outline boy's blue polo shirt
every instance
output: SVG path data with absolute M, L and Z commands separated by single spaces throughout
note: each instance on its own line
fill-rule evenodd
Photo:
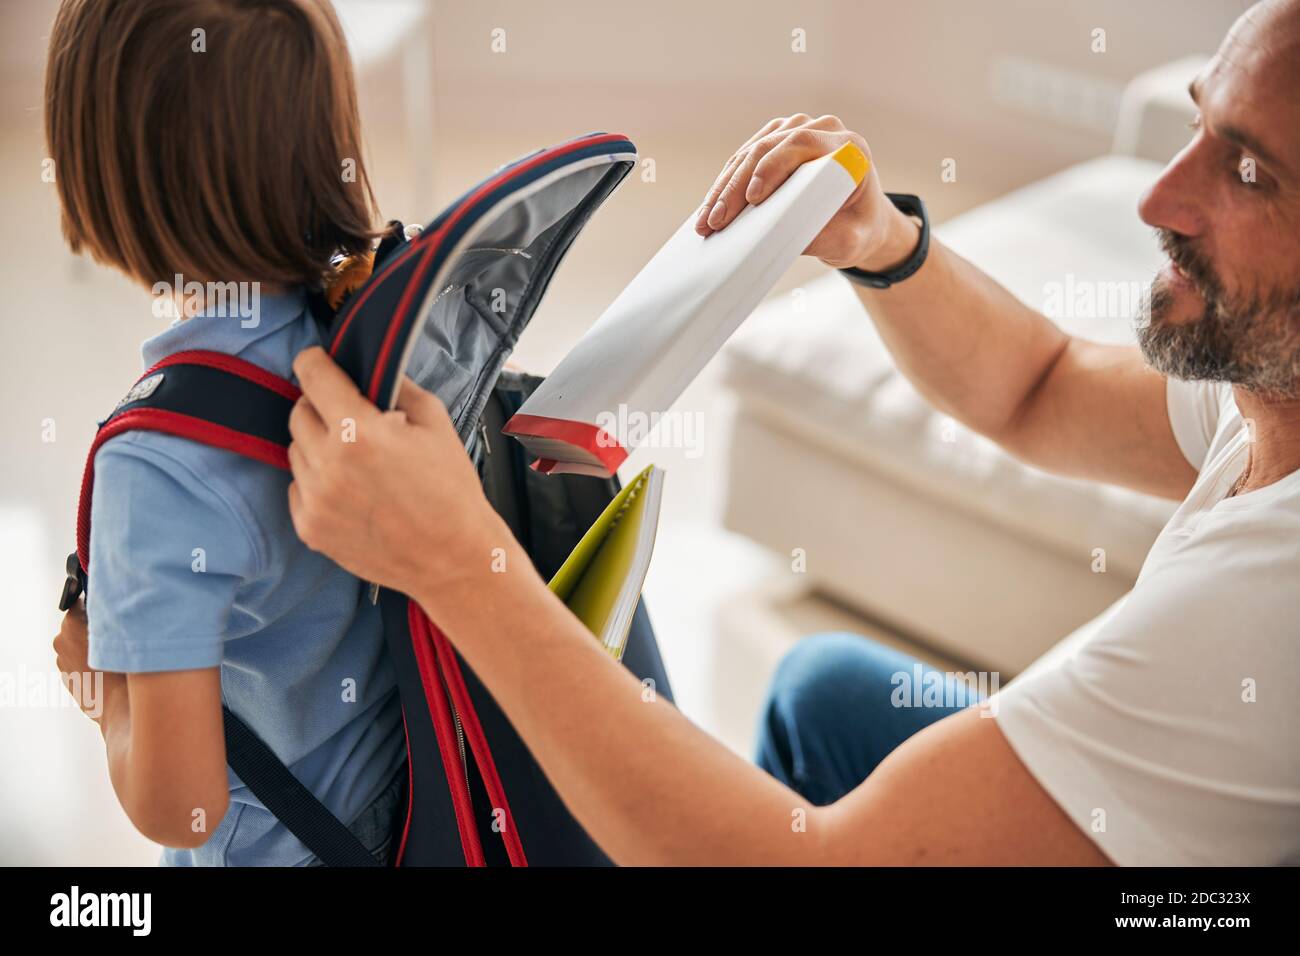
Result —
M 287 505 L 288 473 L 226 452 L 160 433 L 135 431 L 111 439 L 100 448 L 95 465 L 88 601 L 90 666 L 100 670 L 133 673 L 221 667 L 223 701 L 250 725 L 308 788 L 345 822 L 352 822 L 382 793 L 406 759 L 395 675 L 383 647 L 380 616 L 359 580 L 301 543 L 293 529 Z M 181 321 L 142 345 L 146 368 L 171 353 L 199 349 L 231 353 L 288 379 L 296 353 L 321 341 L 301 291 L 262 297 L 255 327 L 243 328 L 240 318 L 203 315 Z M 163 863 L 175 865 L 294 865 L 308 862 L 311 853 L 230 773 L 231 803 L 223 821 L 208 821 L 212 836 L 198 850 L 164 850 Z

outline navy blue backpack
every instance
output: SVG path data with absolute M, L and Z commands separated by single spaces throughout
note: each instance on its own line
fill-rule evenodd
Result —
M 376 406 L 392 407 L 402 373 L 442 399 L 482 478 L 486 495 L 527 550 L 542 578 L 549 579 L 618 490 L 617 480 L 568 475 L 546 476 L 530 467 L 523 448 L 500 430 L 542 379 L 502 369 L 565 254 L 590 217 L 636 164 L 635 146 L 621 135 L 596 133 L 522 157 L 471 189 L 409 241 L 398 223 L 380 244 L 369 276 L 335 312 L 322 292 L 310 296 L 328 351 Z M 386 589 L 371 589 L 381 608 L 387 647 L 398 677 L 408 760 L 404 810 L 398 816 L 391 860 L 379 861 L 293 775 L 250 726 L 227 708 L 224 713 L 228 764 L 239 778 L 324 864 L 344 866 L 607 865 L 610 861 L 573 817 L 495 700 L 413 599 Z M 98 432 L 87 461 L 78 512 L 78 550 L 70 559 L 61 608 L 69 608 L 89 581 L 90 510 L 95 453 L 108 438 L 136 428 L 161 431 L 234 452 L 272 467 L 287 469 L 288 415 L 299 394 L 294 384 L 229 354 L 187 351 L 170 356 L 143 374 Z M 657 694 L 672 695 L 646 610 L 639 606 L 633 621 L 622 663 Z

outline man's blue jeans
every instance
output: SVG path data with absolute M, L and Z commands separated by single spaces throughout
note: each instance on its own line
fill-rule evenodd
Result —
M 963 708 L 959 706 L 916 706 L 911 690 L 917 673 L 935 674 L 935 670 L 904 654 L 852 633 L 822 633 L 801 640 L 783 659 L 773 680 L 759 730 L 757 764 L 817 806 L 833 803 L 859 785 L 890 752 L 919 730 Z M 954 694 L 944 699 L 961 701 L 961 695 Z M 954 678 L 947 677 L 944 686 L 952 687 Z

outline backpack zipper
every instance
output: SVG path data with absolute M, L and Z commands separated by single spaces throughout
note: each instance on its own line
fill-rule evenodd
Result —
M 456 733 L 458 750 L 464 773 L 466 795 L 472 804 L 472 795 L 470 791 L 465 738 L 463 725 L 444 673 L 441 661 L 436 660 L 438 673 L 447 697 L 447 701 Z
M 449 786 L 455 819 L 467 865 L 483 866 L 484 862 L 471 801 L 467 763 L 468 739 L 458 753 L 464 775 L 459 785 L 455 780 L 455 761 L 458 757 L 448 751 L 451 733 L 455 733 L 459 745 L 465 732 L 451 695 L 452 685 L 450 674 L 443 662 L 443 652 L 434 636 L 436 629 L 415 602 L 408 600 L 407 615 L 415 651 L 417 667 L 420 671 L 441 760 Z
M 495 818 L 498 813 L 503 814 L 504 827 L 499 834 L 512 866 L 527 866 L 527 859 L 520 841 L 504 788 L 481 725 L 480 725 L 455 653 L 445 635 L 434 626 L 429 626 L 429 637 L 445 667 L 445 673 L 450 689 L 449 699 L 459 703 L 465 715 L 466 741 L 473 753 Z

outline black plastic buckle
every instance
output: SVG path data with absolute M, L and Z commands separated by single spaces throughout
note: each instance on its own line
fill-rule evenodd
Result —
M 84 592 L 86 584 L 85 573 L 81 567 L 77 552 L 73 551 L 68 557 L 65 565 L 66 577 L 59 603 L 59 611 L 64 612 L 69 611 Z
M 384 234 L 376 249 L 372 274 L 377 273 L 381 266 L 393 253 L 401 248 L 407 240 L 403 223 L 398 220 L 390 220 L 387 224 Z

